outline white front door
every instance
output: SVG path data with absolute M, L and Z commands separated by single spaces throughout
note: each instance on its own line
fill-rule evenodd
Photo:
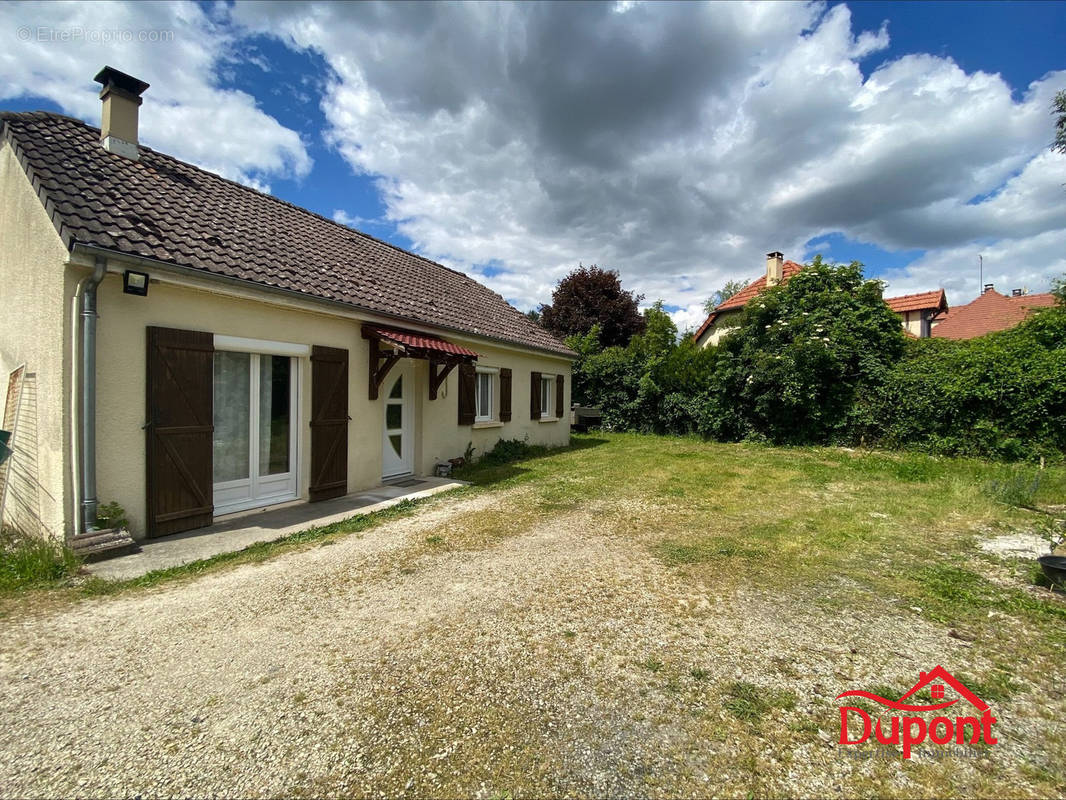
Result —
M 403 368 L 397 365 L 386 379 L 384 396 L 383 479 L 412 473 L 414 445 L 413 438 L 413 376 L 408 359 L 402 359 Z
M 214 514 L 218 515 L 296 499 L 297 451 L 297 361 L 289 356 L 217 350 L 214 355 L 213 393 L 214 397 L 214 437 L 213 460 L 214 488 Z

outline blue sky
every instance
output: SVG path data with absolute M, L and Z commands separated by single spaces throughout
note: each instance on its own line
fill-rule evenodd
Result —
M 628 288 L 665 301 L 681 327 L 698 323 L 702 301 L 727 280 L 755 278 L 769 249 L 803 261 L 819 252 L 838 261 L 859 260 L 895 294 L 945 286 L 952 302 L 965 302 L 978 292 L 977 253 L 1000 288 L 1046 289 L 1051 277 L 1066 271 L 1063 159 L 1047 151 L 1053 121 L 1047 107 L 1054 90 L 1066 88 L 1066 6 L 1062 3 L 777 3 L 760 6 L 651 3 L 463 5 L 115 3 L 96 4 L 24 3 L 0 6 L 0 107 L 59 110 L 99 123 L 91 76 L 105 62 L 152 82 L 141 114 L 146 143 L 472 274 L 524 309 L 548 300 L 553 283 L 579 262 L 617 268 Z M 171 43 L 81 41 L 63 45 L 14 32 L 41 29 L 170 30 Z

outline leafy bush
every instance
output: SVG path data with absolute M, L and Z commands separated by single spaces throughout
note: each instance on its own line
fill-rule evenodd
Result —
M 0 591 L 8 592 L 36 585 L 46 584 L 75 574 L 80 566 L 80 561 L 67 545 L 45 538 L 32 536 L 6 527 L 0 535 Z
M 699 348 L 689 337 L 676 344 L 676 329 L 660 303 L 644 312 L 646 330 L 623 347 L 600 348 L 598 330 L 567 340 L 580 357 L 573 367 L 573 401 L 601 408 L 606 429 L 697 435 L 722 441 L 764 441 L 779 444 L 872 444 L 944 454 L 1001 458 L 1062 460 L 1066 447 L 1066 307 L 1048 308 L 1014 329 L 964 342 L 933 339 L 906 341 L 898 318 L 883 302 L 880 282 L 864 279 L 860 264 L 832 266 L 817 259 L 787 283 L 760 294 L 738 318 L 738 329 L 722 338 L 717 347 Z
M 1066 308 L 1058 307 L 1042 311 L 1015 328 L 970 340 L 956 341 L 931 339 L 909 342 L 903 357 L 890 369 L 883 382 L 864 399 L 856 413 L 867 436 L 890 446 L 914 447 L 935 453 L 980 456 L 1012 460 L 1044 457 L 1060 461 L 1066 446 Z
M 508 440 L 500 439 L 493 448 L 485 454 L 478 460 L 478 464 L 487 464 L 494 465 L 510 463 L 534 455 L 537 449 L 532 446 L 525 440 L 514 439 Z

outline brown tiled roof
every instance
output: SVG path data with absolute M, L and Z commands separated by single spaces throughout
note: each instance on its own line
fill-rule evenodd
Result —
M 1037 309 L 1055 305 L 1055 297 L 1049 293 L 1014 296 L 1008 297 L 990 288 L 969 304 L 954 307 L 945 315 L 939 317 L 939 322 L 930 330 L 932 338 L 969 339 L 1016 326 Z
M 765 274 L 748 284 L 745 288 L 736 294 L 719 304 L 700 327 L 694 336 L 694 340 L 698 340 L 714 322 L 722 312 L 741 309 L 751 300 L 761 293 L 766 290 L 766 277 Z M 782 284 L 786 282 L 803 268 L 804 266 L 792 261 L 787 261 L 783 263 L 782 274 Z
M 891 310 L 897 313 L 904 313 L 909 311 L 926 310 L 948 310 L 944 288 L 932 291 L 887 298 L 883 301 L 888 305 Z
M 11 142 L 68 247 L 81 244 L 142 257 L 345 304 L 378 314 L 566 355 L 573 351 L 493 292 L 463 274 L 298 207 L 142 146 L 139 162 L 106 152 L 99 144 L 99 129 L 65 116 L 43 112 L 2 112 L 0 137 Z

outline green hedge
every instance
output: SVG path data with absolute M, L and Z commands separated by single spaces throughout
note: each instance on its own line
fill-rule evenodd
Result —
M 646 332 L 625 347 L 597 348 L 595 332 L 568 340 L 580 356 L 574 371 L 574 402 L 602 407 L 605 426 L 615 429 L 670 434 L 695 434 L 722 441 L 756 440 L 782 444 L 865 444 L 918 449 L 936 453 L 1015 459 L 1062 460 L 1066 445 L 1066 307 L 1043 310 L 1015 329 L 967 341 L 905 340 L 898 319 L 883 303 L 880 282 L 863 279 L 861 265 L 833 266 L 817 260 L 785 285 L 765 292 L 739 317 L 739 330 L 723 338 L 717 347 L 697 348 L 690 338 L 675 344 L 676 330 L 659 305 L 646 311 Z

